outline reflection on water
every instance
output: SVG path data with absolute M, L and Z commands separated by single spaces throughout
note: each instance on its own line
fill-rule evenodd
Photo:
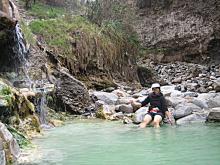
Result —
M 37 157 L 33 156 L 31 161 L 35 164 L 44 165 L 75 165 L 125 165 L 134 165 L 132 164 L 143 165 L 149 164 L 158 165 L 177 165 L 187 165 L 191 164 L 196 165 L 219 165 L 220 159 L 220 141 L 220 127 L 213 124 L 193 125 L 181 126 L 177 127 L 165 126 L 159 129 L 154 129 L 152 126 L 145 129 L 139 129 L 133 125 L 124 125 L 117 122 L 95 121 L 80 121 L 69 124 L 63 127 L 52 130 L 46 133 L 45 137 L 34 141 L 38 146 Z

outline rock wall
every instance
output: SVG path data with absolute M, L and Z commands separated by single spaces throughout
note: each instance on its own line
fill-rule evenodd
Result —
M 220 48 L 219 50 L 220 42 L 220 1 L 216 0 L 204 1 L 188 0 L 184 1 L 178 0 L 138 0 L 136 4 L 138 8 L 138 12 L 139 18 L 136 28 L 139 34 L 141 40 L 146 51 L 146 55 L 151 55 L 152 59 L 156 61 L 163 62 L 183 61 L 206 62 L 210 60 L 210 59 L 218 63 L 220 62 Z
M 15 32 L 15 27 L 17 23 L 17 19 L 19 18 L 18 11 L 15 5 L 10 0 L 10 4 L 8 0 L 1 0 L 0 3 L 0 51 L 1 49 L 0 58 L 0 72 L 6 72 L 14 70 L 17 66 L 19 61 L 17 57 L 18 45 Z

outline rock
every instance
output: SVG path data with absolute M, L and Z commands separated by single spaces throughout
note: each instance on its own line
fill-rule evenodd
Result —
M 62 126 L 64 123 L 63 121 L 54 119 L 52 119 L 49 121 L 53 126 L 58 127 Z
M 208 99 L 208 104 L 209 108 L 220 107 L 220 93 L 215 94 L 212 98 L 211 96 L 209 100 Z
M 115 113 L 112 115 L 114 119 L 123 119 L 124 118 L 124 114 L 121 112 L 117 112 L 119 113 Z
M 176 97 L 180 96 L 183 94 L 179 91 L 175 90 L 175 87 L 177 87 L 173 85 L 171 86 L 163 86 L 161 87 L 161 91 L 165 96 L 169 96 Z
M 123 123 L 126 124 L 131 124 L 133 122 L 130 118 L 126 117 L 123 118 Z
M 143 121 L 144 117 L 148 111 L 148 107 L 142 107 L 136 111 L 133 118 L 134 123 L 141 123 Z
M 3 99 L 0 98 L 0 107 L 7 107 L 8 105 L 8 104 L 7 100 Z
M 174 78 L 176 79 L 172 80 L 172 83 L 175 83 L 173 84 L 177 83 L 181 83 L 182 82 L 182 78 L 181 77 L 177 77 L 179 78 Z
M 220 78 L 219 78 L 215 81 L 214 82 L 213 87 L 216 92 L 220 92 Z
M 100 104 L 98 107 L 96 102 L 96 117 L 98 118 L 105 119 L 109 119 L 110 116 L 115 113 L 115 106 L 113 105 L 108 105 L 104 103 L 105 104 Z
M 116 89 L 113 87 L 109 87 L 105 89 L 102 90 L 105 92 L 112 92 Z
M 199 98 L 192 98 L 192 101 L 191 102 L 196 105 L 203 109 L 207 109 L 208 107 L 207 101 L 198 99 Z
M 9 146 L 10 152 L 16 160 L 17 159 L 18 159 L 21 153 L 20 150 L 20 148 L 16 140 L 16 139 L 13 138 L 9 143 Z
M 5 156 L 6 158 L 5 151 L 4 150 L 0 150 L 0 164 L 2 165 L 6 165 L 6 159 Z M 0 141 L 0 143 L 1 143 L 1 142 Z
M 118 105 L 123 104 L 129 104 L 131 100 L 133 100 L 135 99 L 130 97 L 127 97 L 123 98 L 119 98 L 117 102 L 117 104 L 120 104 Z
M 13 137 L 12 135 L 8 130 L 3 123 L 0 122 L 0 137 L 2 137 L 4 141 L 8 142 L 12 141 Z
M 182 104 L 186 102 L 186 100 L 184 98 L 180 97 L 166 97 L 167 104 L 170 106 L 175 107 L 179 104 Z
M 128 97 L 129 95 L 125 92 L 121 90 L 118 89 L 111 92 L 119 97 Z
M 4 124 L 0 122 L 0 161 L 1 165 L 4 164 L 6 164 L 6 159 L 6 158 L 10 158 L 7 161 L 10 161 L 15 162 L 18 158 L 20 155 L 20 149 L 18 144 L 16 140 L 8 130 Z
M 198 94 L 195 92 L 185 92 L 184 95 L 185 98 L 187 96 L 192 97 L 198 97 Z
M 198 122 L 205 122 L 207 117 L 207 114 L 200 113 L 202 114 L 197 113 L 196 114 L 192 114 L 190 115 L 177 120 L 176 123 L 178 125 L 188 124 Z
M 119 109 L 117 109 L 121 112 L 126 113 L 133 113 L 133 106 L 132 108 L 131 104 L 127 105 L 125 104 L 121 104 L 123 105 L 119 105 Z
M 216 107 L 218 108 L 212 108 L 208 116 L 207 121 L 210 122 L 220 122 L 220 107 Z
M 185 103 L 183 104 L 184 103 L 177 105 L 175 108 L 175 110 L 173 114 L 174 114 L 174 118 L 177 119 L 187 116 L 191 114 L 193 113 L 191 112 L 197 112 L 201 111 L 201 108 L 191 103 Z
M 113 105 L 117 103 L 118 97 L 116 94 L 112 93 L 103 92 L 99 92 L 95 91 L 97 92 L 93 92 L 92 97 L 96 96 L 94 97 L 97 98 L 97 99 L 105 102 L 106 104 Z
M 90 103 L 90 99 L 88 91 L 86 87 L 83 83 L 76 79 L 68 73 L 62 70 L 55 72 L 57 78 L 56 83 L 56 91 L 55 89 L 56 100 L 57 106 L 54 108 L 59 108 L 56 110 L 61 111 L 62 111 L 66 110 L 73 114 L 83 114 L 85 110 L 85 107 L 88 107 Z

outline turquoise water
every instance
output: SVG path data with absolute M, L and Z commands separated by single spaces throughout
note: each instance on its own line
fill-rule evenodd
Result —
M 34 144 L 39 145 L 38 150 L 39 154 L 37 160 L 34 160 L 33 164 L 40 165 L 149 165 L 220 165 L 220 125 L 212 124 L 200 124 L 174 127 L 164 126 L 159 129 L 154 129 L 152 126 L 145 129 L 139 129 L 133 125 L 126 125 L 116 122 L 96 121 L 78 121 L 59 128 L 48 131 L 44 137 L 34 141 Z

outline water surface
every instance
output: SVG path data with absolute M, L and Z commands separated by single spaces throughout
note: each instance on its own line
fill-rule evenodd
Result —
M 111 122 L 95 120 L 87 120 L 85 121 L 77 121 L 59 128 L 48 131 L 43 138 L 34 140 L 34 144 L 38 145 L 35 160 L 32 160 L 34 165 L 148 165 L 146 164 L 156 165 L 220 165 L 220 125 L 212 124 L 196 124 L 176 127 L 164 126 L 159 129 L 154 129 L 152 126 L 145 129 L 139 129 L 133 125 L 124 125 L 118 122 Z

